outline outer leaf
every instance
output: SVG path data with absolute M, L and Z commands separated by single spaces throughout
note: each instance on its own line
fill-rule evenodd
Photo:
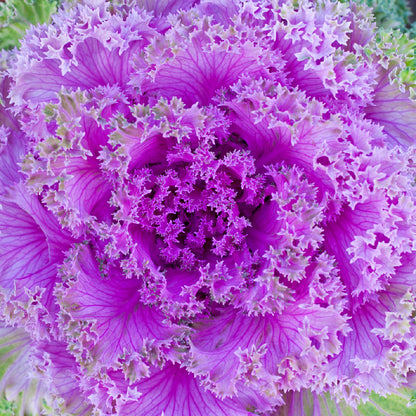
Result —
M 126 88 L 135 54 L 149 43 L 148 38 L 156 33 L 148 26 L 150 16 L 133 8 L 124 22 L 121 15 L 112 16 L 108 4 L 100 0 L 98 8 L 101 14 L 99 19 L 95 19 L 96 10 L 92 4 L 82 5 L 72 8 L 54 17 L 55 23 L 59 26 L 62 21 L 71 21 L 73 25 L 65 25 L 65 30 L 47 29 L 43 27 L 31 28 L 22 45 L 22 52 L 26 58 L 21 55 L 13 70 L 16 77 L 16 84 L 11 93 L 12 101 L 17 104 L 21 104 L 27 99 L 33 103 L 56 100 L 56 93 L 60 91 L 62 86 L 73 90 L 79 87 L 86 89 L 97 86 L 117 83 Z M 81 16 L 89 21 L 87 33 L 74 23 Z M 39 47 L 38 38 L 42 39 L 43 47 Z
M 340 345 L 334 331 L 345 331 L 345 323 L 335 310 L 331 308 L 323 309 L 292 306 L 286 308 L 284 313 L 251 318 L 242 316 L 231 310 L 213 319 L 201 320 L 194 325 L 196 331 L 191 337 L 191 364 L 189 368 L 192 372 L 203 376 L 208 387 L 221 396 L 233 395 L 237 393 L 239 382 L 252 386 L 274 406 L 282 400 L 278 390 L 297 389 L 308 385 L 314 372 L 321 366 L 326 357 L 338 353 Z M 270 410 L 265 407 L 259 411 Z
M 161 351 L 165 348 L 165 353 L 173 340 L 174 335 L 178 333 L 178 326 L 170 324 L 164 321 L 164 316 L 156 310 L 141 303 L 139 290 L 142 284 L 137 278 L 127 279 L 122 276 L 121 270 L 116 267 L 106 266 L 95 259 L 92 252 L 86 248 L 80 247 L 77 252 L 72 252 L 61 272 L 64 280 L 76 275 L 76 280 L 69 280 L 57 291 L 65 333 L 74 336 L 72 349 L 78 357 L 93 373 L 103 368 L 122 367 L 121 361 L 126 357 L 132 356 L 139 366 L 141 357 L 150 362 L 158 359 Z M 141 375 L 137 374 L 133 379 Z
M 46 385 L 39 380 L 32 378 L 30 353 L 31 343 L 31 338 L 24 330 L 16 328 L 11 328 L 2 326 L 0 330 L 0 392 L 2 399 L 1 406 L 3 406 L 4 412 L 8 411 L 10 416 L 39 415 L 42 408 L 44 399 L 50 399 Z
M 10 103 L 8 96 L 12 82 L 11 78 L 2 73 L 0 85 L 0 162 L 0 192 L 3 193 L 8 186 L 21 180 L 22 176 L 19 171 L 20 170 L 18 164 L 21 160 L 25 151 L 25 140 L 19 126 L 18 119 L 11 111 L 9 107 Z M 6 62 L 12 60 L 13 54 L 5 52 L 3 56 Z
M 175 32 L 174 27 L 168 35 L 174 40 L 166 45 L 164 53 L 167 57 L 166 62 L 158 63 L 152 81 L 146 81 L 142 87 L 144 92 L 157 96 L 161 95 L 166 98 L 179 97 L 189 106 L 198 102 L 201 106 L 208 105 L 219 92 L 233 84 L 244 74 L 253 77 L 265 76 L 269 75 L 258 62 L 262 56 L 262 50 L 256 47 L 249 42 L 245 44 L 238 44 L 227 39 L 227 34 L 218 27 L 209 28 L 209 18 L 201 17 L 198 22 L 197 29 L 183 35 L 183 33 Z M 184 48 L 171 59 L 172 51 L 178 41 L 178 36 Z M 212 38 L 217 37 L 219 43 L 214 48 Z M 153 61 L 152 53 L 150 48 L 148 61 Z
M 248 403 L 244 408 L 244 405 L 230 399 L 220 400 L 212 393 L 206 390 L 199 384 L 199 380 L 193 377 L 189 372 L 175 364 L 168 363 L 162 370 L 154 369 L 149 378 L 139 382 L 135 387 L 140 395 L 136 402 L 124 405 L 120 407 L 120 414 L 127 416 L 136 416 L 138 412 L 142 412 L 148 416 L 176 416 L 180 414 L 182 416 L 248 416 L 256 414 L 251 412 Z M 249 403 L 250 391 L 245 394 L 240 401 Z M 163 390 L 163 394 L 158 393 Z
M 64 253 L 75 240 L 68 233 L 61 229 L 54 217 L 46 210 L 37 197 L 28 194 L 21 183 L 8 191 L 8 195 L 2 197 L 3 208 L 0 212 L 0 262 L 2 294 L 1 294 L 3 317 L 9 321 L 10 325 L 25 325 L 35 339 L 56 335 L 56 328 L 53 322 L 57 308 L 53 294 L 53 287 L 56 282 L 58 266 L 64 258 Z
M 53 341 L 45 343 L 37 343 L 32 346 L 32 360 L 35 373 L 34 375 L 42 379 L 51 397 L 49 401 L 50 405 L 45 406 L 51 415 L 70 416 L 74 415 L 79 416 L 88 416 L 92 415 L 92 405 L 87 401 L 80 388 L 80 380 L 82 375 L 73 356 L 68 352 L 66 343 Z
M 407 147 L 415 144 L 414 131 L 416 127 L 416 101 L 411 98 L 408 91 L 401 91 L 400 85 L 391 81 L 392 76 L 389 71 L 383 71 L 379 79 L 372 104 L 366 108 L 366 115 L 372 120 L 382 125 L 389 139 L 391 145 L 399 145 Z

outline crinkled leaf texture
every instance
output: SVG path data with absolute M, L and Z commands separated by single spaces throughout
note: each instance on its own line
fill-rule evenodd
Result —
M 0 120 L 0 313 L 5 326 L 4 360 L 18 358 L 8 366 L 0 386 L 7 398 L 15 401 L 18 388 L 40 414 L 39 400 L 48 392 L 47 405 L 52 415 L 187 416 L 365 415 L 375 406 L 386 406 L 375 394 L 390 394 L 404 386 L 409 387 L 416 372 L 416 307 L 415 100 L 409 66 L 413 56 L 401 38 L 384 43 L 374 37 L 374 21 L 367 7 L 326 0 L 289 2 L 281 0 L 123 1 L 92 0 L 66 4 L 47 25 L 30 27 L 20 49 L 2 56 L 7 68 L 2 69 Z

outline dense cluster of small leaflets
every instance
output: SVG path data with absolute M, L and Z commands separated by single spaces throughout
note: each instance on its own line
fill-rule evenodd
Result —
M 11 362 L 1 380 L 0 391 L 27 395 L 28 411 L 38 415 L 44 397 L 49 396 L 50 413 L 68 415 L 175 416 L 328 415 L 328 400 L 340 401 L 354 408 L 373 393 L 388 394 L 416 377 L 416 194 L 416 107 L 413 76 L 414 44 L 405 37 L 377 39 L 372 14 L 364 5 L 327 1 L 116 0 L 89 0 L 79 4 L 67 3 L 48 24 L 29 28 L 19 51 L 2 53 L 0 146 L 0 309 L 2 320 L 0 354 Z

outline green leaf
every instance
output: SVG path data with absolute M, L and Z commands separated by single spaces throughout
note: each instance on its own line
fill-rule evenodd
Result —
M 405 32 L 409 24 L 409 20 L 411 13 L 406 0 L 352 0 L 358 4 L 364 4 L 371 7 L 378 27 L 382 27 L 387 30 L 392 30 L 390 29 L 398 30 Z M 350 3 L 350 0 L 338 0 L 343 3 Z
M 376 20 L 378 26 L 387 29 L 399 29 L 404 32 L 406 29 L 406 27 L 409 23 L 409 18 L 411 13 L 406 0 L 366 0 L 366 4 L 374 8 L 374 13 Z
M 10 0 L 0 4 L 0 49 L 10 49 L 16 46 L 18 47 L 20 44 L 19 40 L 24 36 L 26 30 L 30 25 L 40 23 L 40 24 L 48 22 L 51 16 L 57 9 L 58 0 Z
M 15 416 L 17 411 L 16 404 L 13 402 L 8 401 L 4 398 L 1 398 L 0 401 L 0 415 L 5 416 Z
M 345 401 L 337 402 L 327 393 L 319 395 L 308 390 L 289 394 L 285 399 L 288 402 L 294 402 L 301 406 L 295 406 L 296 410 L 289 410 L 284 406 L 278 409 L 276 416 L 310 416 L 407 416 L 416 416 L 416 390 L 408 389 L 400 389 L 397 393 L 383 397 L 374 393 L 371 394 L 369 400 L 365 403 L 358 405 L 357 409 L 347 405 Z
M 413 399 L 413 403 L 416 396 L 415 391 L 408 389 L 403 389 L 395 395 L 387 395 L 385 398 L 375 394 L 371 394 L 369 402 L 358 407 L 359 412 L 363 416 L 416 416 L 416 406 L 412 403 L 412 397 Z

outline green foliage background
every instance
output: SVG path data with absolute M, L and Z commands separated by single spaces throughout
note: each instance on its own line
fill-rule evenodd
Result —
M 19 40 L 24 36 L 26 30 L 31 24 L 44 23 L 48 21 L 51 15 L 57 10 L 58 0 L 7 0 L 0 4 L 0 49 L 9 49 L 20 46 Z
M 358 2 L 373 7 L 373 11 L 379 30 L 378 36 L 380 44 L 386 43 L 387 38 L 392 36 L 396 38 L 396 45 L 400 44 L 411 52 L 412 59 L 406 63 L 407 73 L 403 75 L 416 80 L 415 42 L 408 42 L 408 37 L 416 39 L 416 24 L 412 16 L 408 2 L 404 0 L 338 0 L 345 3 Z M 52 14 L 56 12 L 61 0 L 6 0 L 0 3 L 0 49 L 11 49 L 20 46 L 20 40 L 29 26 L 34 24 L 48 22 Z M 383 397 L 373 394 L 368 402 L 359 406 L 357 410 L 351 408 L 343 404 L 337 404 L 327 396 L 323 396 L 318 400 L 319 404 L 311 402 L 305 406 L 305 416 L 313 416 L 318 406 L 323 416 L 416 416 L 416 390 L 410 389 L 403 389 L 396 394 Z M 7 401 L 4 392 L 0 392 L 0 416 L 29 416 L 24 410 L 24 404 L 21 399 L 22 395 L 15 401 Z M 0 378 L 4 375 L 7 369 L 12 363 L 16 356 L 7 357 L 7 352 L 0 348 Z M 45 414 L 50 414 L 51 408 L 45 403 Z

